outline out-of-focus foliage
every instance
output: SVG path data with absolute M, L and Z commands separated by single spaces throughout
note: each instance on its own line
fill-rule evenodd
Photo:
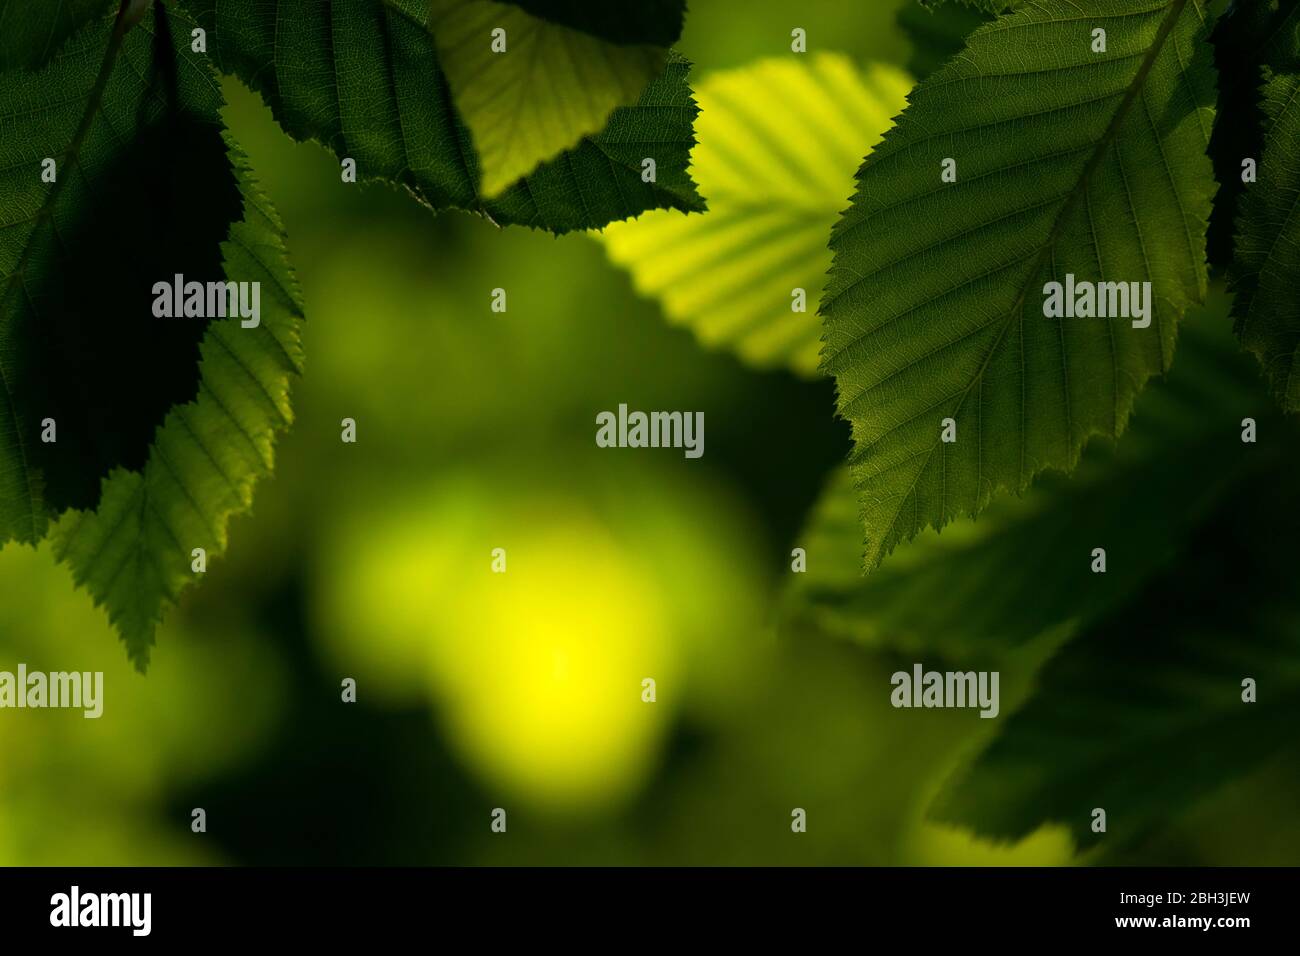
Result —
M 318 622 L 341 672 L 360 675 L 371 692 L 396 700 L 429 695 L 466 761 L 507 792 L 528 802 L 569 810 L 627 797 L 653 773 L 676 714 L 685 709 L 707 713 L 726 697 L 713 688 L 737 677 L 735 658 L 745 658 L 744 635 L 761 633 L 759 614 L 738 597 L 761 593 L 761 575 L 744 556 L 755 553 L 750 536 L 718 493 L 709 494 L 662 469 L 645 472 L 616 466 L 614 475 L 526 494 L 512 493 L 508 479 L 478 470 L 449 475 L 417 495 L 389 496 L 378 509 L 360 511 L 323 538 Z M 503 549 L 506 573 L 492 573 L 492 543 Z M 656 703 L 643 702 L 643 680 L 655 681 Z M 691 588 L 700 579 L 712 583 L 708 589 Z
M 789 0 L 744 0 L 744 14 L 739 17 L 730 2 L 701 1 L 689 4 L 685 27 L 676 47 L 703 72 L 745 66 L 758 59 L 777 55 L 792 56 L 793 31 L 802 30 L 808 52 L 837 52 L 850 56 L 856 63 L 883 62 L 902 67 L 910 53 L 909 41 L 896 22 L 898 12 L 916 0 L 876 0 L 866 3 L 814 2 L 792 7 Z
M 102 717 L 87 720 L 80 710 L 0 710 L 0 865 L 160 865 L 228 862 L 219 835 L 229 822 L 213 818 L 207 835 L 192 834 L 190 811 L 205 802 L 182 804 L 178 796 L 187 790 L 202 794 L 213 780 L 241 765 L 267 746 L 273 726 L 284 717 L 283 694 L 293 679 L 275 650 L 275 634 L 234 603 L 164 626 L 166 653 L 160 655 L 146 677 L 136 672 L 113 636 L 111 625 L 86 593 L 70 589 L 67 570 L 56 564 L 47 545 L 37 549 L 8 547 L 0 555 L 0 669 L 12 672 L 20 661 L 31 671 L 103 671 Z
M 954 7 L 977 11 L 987 14 L 994 15 L 1019 8 L 1026 0 L 917 0 L 922 7 L 934 10 L 941 10 L 946 7 Z
M 686 12 L 686 0 L 643 0 L 635 4 L 611 4 L 604 0 L 505 0 L 540 18 L 574 28 L 614 43 L 625 44 L 648 44 L 666 46 L 676 42 L 680 36 Z
M 1293 764 L 1298 754 L 1293 730 L 1300 717 L 1300 601 L 1288 561 L 1289 544 L 1300 530 L 1286 503 L 1294 497 L 1290 478 L 1299 462 L 1293 450 L 1286 470 L 1246 494 L 1227 499 L 1175 561 L 1133 601 L 1087 626 L 1038 676 L 1036 692 L 968 771 L 956 777 L 936 808 L 940 819 L 960 822 L 987 836 L 1015 841 L 1048 821 L 1068 826 L 1080 847 L 1125 840 L 1156 827 L 1209 792 L 1271 760 Z M 1094 808 L 1107 811 L 1105 834 L 1092 830 Z M 1300 437 L 1290 430 L 1286 437 L 1300 448 Z M 1248 679 L 1254 688 L 1246 701 Z
M 919 3 L 908 3 L 899 11 L 898 24 L 911 41 L 912 53 L 908 61 L 908 70 L 919 79 L 925 79 L 964 47 L 966 38 L 976 29 L 989 21 L 991 15 L 957 3 L 945 3 L 932 8 Z

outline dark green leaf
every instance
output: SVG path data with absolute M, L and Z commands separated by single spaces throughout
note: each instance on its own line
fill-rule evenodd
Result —
M 263 95 L 282 127 L 297 140 L 318 140 L 340 157 L 355 158 L 359 177 L 400 184 L 433 209 L 453 207 L 481 212 L 501 224 L 522 224 L 559 232 L 597 227 L 655 208 L 699 209 L 703 207 L 687 172 L 696 110 L 685 80 L 688 64 L 675 55 L 634 105 L 615 110 L 606 126 L 489 202 L 479 194 L 480 173 L 470 136 L 456 111 L 425 20 L 426 8 L 415 0 L 340 0 L 327 5 L 308 0 L 184 0 L 208 31 L 208 48 L 220 69 L 238 76 Z M 642 182 L 640 161 L 648 156 L 657 159 L 657 183 Z
M 1263 19 L 1263 25 L 1257 48 L 1261 63 L 1270 69 L 1280 72 L 1291 72 L 1300 71 L 1300 0 L 1274 0 L 1267 4 L 1247 5 L 1243 16 L 1251 16 L 1256 23 Z M 1261 8 L 1269 13 L 1266 18 L 1262 18 L 1259 12 Z
M 616 46 L 581 32 L 534 17 L 517 7 L 489 0 L 425 0 L 432 3 L 428 22 L 456 109 L 470 130 L 479 163 L 481 196 L 491 199 L 586 136 L 600 132 L 616 108 L 633 105 L 647 86 L 664 68 L 668 51 L 661 46 Z M 502 46 L 492 45 L 495 31 Z
M 990 15 L 996 15 L 1018 8 L 1024 4 L 1026 0 L 919 0 L 919 4 L 924 8 L 937 10 L 946 7 L 963 7 L 969 10 L 974 10 Z
M 897 545 L 921 531 L 982 510 L 999 490 L 1022 491 L 1042 469 L 1071 469 L 1090 435 L 1120 435 L 1144 381 L 1169 367 L 1181 314 L 1206 293 L 1205 227 L 1215 186 L 1205 149 L 1212 118 L 1214 76 L 1204 11 L 1197 0 L 1043 0 L 976 31 L 963 54 L 913 91 L 909 108 L 860 170 L 858 192 L 831 237 L 835 258 L 824 304 L 824 367 L 837 378 L 840 413 L 851 422 L 856 446 L 850 460 L 867 534 L 865 565 L 872 569 Z M 1152 283 L 1148 328 L 1133 327 L 1129 318 L 1049 318 L 1044 315 L 1044 286 L 1070 274 L 1085 282 Z M 1107 52 L 1092 52 L 1092 30 L 1108 30 Z M 940 181 L 945 158 L 957 160 L 957 183 Z M 940 441 L 947 417 L 956 421 L 956 442 Z
M 119 0 L 0 0 L 0 72 L 19 67 L 38 68 L 50 60 L 66 40 L 79 29 L 97 18 L 106 17 L 117 8 Z
M 1285 3 L 1258 33 L 1256 44 L 1263 53 L 1266 80 L 1260 94 L 1261 136 L 1238 143 L 1238 150 L 1225 151 L 1224 178 L 1240 196 L 1236 205 L 1236 230 L 1231 278 L 1237 297 L 1234 310 L 1237 333 L 1243 345 L 1257 356 L 1277 401 L 1288 411 L 1300 410 L 1300 380 L 1295 374 L 1300 346 L 1300 306 L 1295 293 L 1300 281 L 1300 167 L 1295 160 L 1300 153 L 1300 32 L 1300 2 Z M 1257 182 L 1241 183 L 1241 161 L 1248 156 L 1257 160 Z
M 1064 625 L 1085 626 L 1135 594 L 1180 552 L 1199 521 L 1258 472 L 1260 447 L 1239 441 L 1242 418 L 1265 413 L 1255 372 L 1236 347 L 1226 323 L 1227 296 L 1221 295 L 1184 330 L 1179 359 L 1167 379 L 1140 396 L 1130 431 L 1119 442 L 1093 441 L 1073 476 L 1050 473 L 1040 477 L 1024 496 L 996 499 L 978 519 L 921 534 L 877 571 L 864 577 L 858 571 L 862 537 L 855 494 L 846 469 L 838 472 L 797 542 L 807 553 L 807 572 L 793 575 L 785 601 L 786 628 L 796 634 L 810 627 L 867 645 L 909 652 L 937 652 L 952 660 L 988 657 Z M 1099 546 L 1107 550 L 1108 573 L 1091 573 L 1092 551 Z M 1281 425 L 1275 417 L 1259 424 L 1272 443 Z
M 1295 33 L 1300 21 L 1300 0 L 1281 0 L 1280 4 L 1254 0 L 1236 4 L 1215 24 L 1212 39 L 1220 79 L 1217 116 L 1209 146 L 1220 188 L 1216 195 L 1208 233 L 1208 257 L 1212 266 L 1226 268 L 1232 263 L 1239 200 L 1246 187 L 1242 179 L 1242 161 L 1248 157 L 1258 161 L 1263 143 L 1261 99 L 1262 66 L 1284 71 L 1296 68 L 1300 45 Z
M 968 771 L 954 778 L 935 806 L 934 815 L 997 839 L 1015 840 L 1050 822 L 1067 826 L 1080 847 L 1126 840 L 1167 821 L 1221 784 L 1295 748 L 1294 728 L 1300 719 L 1300 613 L 1290 547 L 1300 530 L 1293 504 L 1294 455 L 1285 469 L 1228 502 L 1185 552 L 1145 593 L 1142 600 L 1108 615 L 1075 638 L 1039 675 L 1036 692 Z M 1092 832 L 1094 808 L 1107 812 L 1107 832 Z M 1257 681 L 1257 703 L 1243 702 L 1244 679 Z
M 141 471 L 116 470 L 107 478 L 97 510 L 68 513 L 52 532 L 55 554 L 71 567 L 75 580 L 105 607 L 139 668 L 147 666 L 157 624 L 183 588 L 199 578 L 192 568 L 193 549 L 203 548 L 209 561 L 225 550 L 230 517 L 250 510 L 255 483 L 272 472 L 274 438 L 292 422 L 288 385 L 301 369 L 300 329 L 302 313 L 296 282 L 288 264 L 282 226 L 233 140 L 227 140 L 243 200 L 243 214 L 223 247 L 225 276 L 231 282 L 260 282 L 260 325 L 244 329 L 238 316 L 211 322 L 202 343 L 198 397 L 169 411 Z
M 990 21 L 991 14 L 955 3 L 950 3 L 929 7 L 916 3 L 908 3 L 898 12 L 898 24 L 908 37 L 913 49 L 907 63 L 908 70 L 918 79 L 925 79 L 964 47 L 966 39 L 974 30 Z
M 152 286 L 179 273 L 194 282 L 221 278 L 221 244 L 240 212 L 239 192 L 225 150 L 219 117 L 220 95 L 204 63 L 187 59 L 190 25 L 177 12 L 158 7 L 127 34 L 107 20 L 76 35 L 62 55 L 40 72 L 0 74 L 0 193 L 7 216 L 0 228 L 0 448 L 0 540 L 37 541 L 51 516 L 68 508 L 94 507 L 102 479 L 114 467 L 139 468 L 169 407 L 195 397 L 204 319 L 156 319 Z M 56 442 L 41 441 L 47 419 L 54 419 Z M 42 179 L 46 158 L 56 162 L 54 183 Z

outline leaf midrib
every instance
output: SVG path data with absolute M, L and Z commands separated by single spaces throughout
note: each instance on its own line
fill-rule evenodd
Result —
M 1017 315 L 1023 320 L 1023 306 L 1030 287 L 1056 243 L 1069 213 L 1080 196 L 1086 193 L 1092 177 L 1117 137 L 1119 129 L 1145 84 L 1146 80 L 1189 0 L 1171 0 L 1170 6 L 1147 53 L 1092 154 L 1081 172 L 1075 188 L 1065 199 L 1044 243 L 1040 248 L 1017 298 L 1007 312 L 1003 326 L 998 332 L 975 374 L 962 392 L 952 414 L 956 418 L 974 386 L 981 383 L 988 366 Z M 935 450 L 944 444 L 936 439 L 931 445 L 906 492 L 900 496 L 892 518 L 876 544 L 874 566 L 883 558 L 882 543 L 892 536 L 906 501 L 912 497 L 921 478 L 927 471 Z M 977 450 L 977 455 L 982 461 L 982 450 Z M 1022 426 L 1021 439 L 1023 447 L 1024 431 Z

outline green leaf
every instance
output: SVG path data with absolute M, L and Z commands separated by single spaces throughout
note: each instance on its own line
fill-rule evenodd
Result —
M 966 39 L 974 30 L 990 21 L 990 14 L 958 4 L 949 3 L 932 7 L 910 2 L 898 11 L 898 25 L 908 37 L 913 48 L 906 67 L 917 79 L 924 79 L 964 48 Z
M 441 64 L 457 108 L 471 132 L 481 167 L 480 192 L 491 199 L 537 167 L 603 127 L 615 108 L 635 103 L 643 89 L 664 68 L 666 50 L 648 46 L 621 47 L 535 17 L 514 6 L 489 0 L 432 0 L 430 22 Z M 504 31 L 502 51 L 493 50 L 493 32 Z
M 684 23 L 686 0 L 639 0 L 635 3 L 612 4 L 607 0 L 505 0 L 540 18 L 576 29 L 616 44 L 647 44 L 668 47 L 679 39 Z
M 1231 275 L 1237 298 L 1234 310 L 1236 331 L 1243 345 L 1258 357 L 1275 398 L 1287 412 L 1300 410 L 1300 376 L 1296 376 L 1300 347 L 1300 303 L 1295 296 L 1300 280 L 1300 168 L 1295 161 L 1300 152 L 1300 73 L 1271 76 L 1265 86 L 1262 106 L 1266 119 L 1263 148 L 1258 161 L 1258 182 L 1247 185 L 1239 202 L 1238 229 Z
M 700 209 L 704 207 L 687 172 L 696 109 L 686 82 L 688 63 L 672 54 L 664 70 L 645 88 L 636 104 L 615 110 L 606 126 L 489 202 L 480 195 L 478 161 L 467 129 L 456 112 L 425 18 L 428 9 L 418 0 L 336 0 L 329 5 L 304 0 L 182 0 L 207 31 L 209 53 L 222 71 L 234 74 L 262 94 L 281 126 L 296 140 L 318 140 L 341 158 L 355 158 L 359 178 L 399 184 L 435 210 L 452 207 L 480 212 L 500 224 L 520 224 L 559 232 L 600 227 L 654 208 Z M 641 160 L 656 157 L 657 183 L 641 182 Z
M 1039 674 L 1037 690 L 968 771 L 953 778 L 936 803 L 932 815 L 999 840 L 1015 840 L 1050 822 L 1067 825 L 1080 847 L 1127 840 L 1168 821 L 1215 788 L 1272 758 L 1296 754 L 1293 729 L 1300 720 L 1300 604 L 1294 584 L 1291 546 L 1300 530 L 1294 510 L 1293 474 L 1298 463 L 1293 454 L 1287 466 L 1229 501 L 1174 565 L 1138 601 L 1103 618 L 1065 647 Z M 1107 833 L 1091 832 L 1094 807 L 1107 811 Z M 1257 702 L 1242 701 L 1244 678 L 1257 680 Z
M 837 378 L 839 411 L 852 424 L 855 446 L 850 461 L 867 535 L 865 565 L 873 569 L 895 546 L 925 529 L 982 510 L 999 490 L 1022 491 L 1044 468 L 1071 469 L 1091 434 L 1120 435 L 1141 386 L 1171 363 L 1178 319 L 1206 291 L 1205 225 L 1215 187 L 1205 148 L 1212 117 L 1214 74 L 1202 10 L 1197 0 L 1089 1 L 1044 0 L 998 20 L 972 34 L 966 52 L 913 91 L 908 109 L 858 173 L 858 192 L 830 239 L 835 258 L 824 304 L 824 368 Z M 1065 280 L 1067 273 L 1084 282 L 1152 282 L 1152 322 L 1135 329 L 1128 319 L 1046 318 L 1043 307 L 1045 283 Z M 1092 53 L 1092 29 L 1108 30 L 1108 53 Z M 957 160 L 957 182 L 940 181 L 945 158 Z M 940 441 L 946 417 L 956 421 L 957 441 Z
M 996 15 L 1019 8 L 1026 0 L 919 0 L 920 6 L 927 9 L 939 10 L 945 7 L 962 7 L 991 15 Z
M 806 550 L 807 571 L 791 576 L 783 607 L 783 628 L 793 634 L 814 630 L 874 647 L 909 653 L 936 652 L 951 661 L 987 657 L 1024 644 L 1062 625 L 1085 626 L 1141 592 L 1143 585 L 1180 554 L 1199 523 L 1229 495 L 1240 493 L 1266 458 L 1258 446 L 1239 441 L 1242 418 L 1259 415 L 1259 385 L 1250 361 L 1240 354 L 1227 326 L 1228 298 L 1219 294 L 1213 306 L 1186 320 L 1179 360 L 1166 380 L 1139 398 L 1131 429 L 1120 442 L 1098 439 L 1089 445 L 1074 475 L 1046 474 L 1023 496 L 995 499 L 979 518 L 922 533 L 873 574 L 860 575 L 861 533 L 856 496 L 846 468 L 837 471 L 796 544 Z M 1092 551 L 1099 546 L 1107 550 L 1108 574 L 1091 573 Z M 1282 424 L 1278 416 L 1256 422 L 1271 439 Z
M 517 223 L 561 233 L 571 230 L 598 228 L 657 208 L 699 213 L 706 208 L 688 171 L 690 153 L 695 141 L 693 126 L 698 110 L 686 80 L 690 65 L 677 54 L 670 54 L 665 71 L 648 86 L 636 106 L 617 109 L 603 130 L 536 171 L 484 207 L 486 214 L 500 224 Z M 655 182 L 642 181 L 643 159 L 655 158 L 657 173 Z
M 1279 72 L 1294 71 L 1300 64 L 1300 0 L 1237 3 L 1216 22 L 1212 35 L 1219 80 L 1217 115 L 1209 149 L 1219 186 L 1208 231 L 1208 257 L 1212 268 L 1232 269 L 1240 199 L 1248 187 L 1242 180 L 1244 157 L 1259 160 L 1263 144 L 1264 116 L 1261 107 L 1262 66 Z
M 193 398 L 198 387 L 198 360 L 205 319 L 156 319 L 152 284 L 180 273 L 197 282 L 221 276 L 221 244 L 241 210 L 238 187 L 226 156 L 219 115 L 220 95 L 204 62 L 188 55 L 190 21 L 157 5 L 128 34 L 125 21 L 103 21 L 79 32 L 43 71 L 0 74 L 0 201 L 6 213 L 0 231 L 0 540 L 37 541 L 52 516 L 70 507 L 92 508 L 99 499 L 101 479 L 116 467 L 140 468 L 169 407 Z M 51 419 L 54 442 L 44 442 Z
M 1294 72 L 1300 69 L 1300 0 L 1274 0 L 1268 4 L 1258 4 L 1258 8 L 1268 12 L 1268 18 L 1264 20 L 1258 50 L 1261 62 L 1270 69 L 1279 72 Z M 1259 12 L 1248 8 L 1246 12 L 1252 16 L 1255 22 L 1259 23 Z
M 79 29 L 95 19 L 107 16 L 111 7 L 116 7 L 116 0 L 0 0 L 0 72 L 20 67 L 31 69 L 40 67 L 50 60 L 66 40 Z
M 185 586 L 196 580 L 191 551 L 203 547 L 209 560 L 225 551 L 229 519 L 250 509 L 255 481 L 272 473 L 274 438 L 292 422 L 288 386 L 303 364 L 299 337 L 302 309 L 295 279 L 288 264 L 283 228 L 233 139 L 227 139 L 243 199 L 244 214 L 223 246 L 225 275 L 230 282 L 260 282 L 261 322 L 256 328 L 242 328 L 239 316 L 212 322 L 202 342 L 201 383 L 196 400 L 170 410 L 141 471 L 116 470 L 106 479 L 98 509 L 66 514 L 51 535 L 56 556 L 71 567 L 74 577 L 107 611 L 138 667 L 147 666 L 157 624 Z
M 846 56 L 827 53 L 806 57 L 773 59 L 706 77 L 696 93 L 701 109 L 690 171 L 710 203 L 703 216 L 669 211 L 650 212 L 631 222 L 609 226 L 601 235 L 612 261 L 631 271 L 638 293 L 659 298 L 670 321 L 688 326 L 709 347 L 727 346 L 760 367 L 787 365 L 803 375 L 816 375 L 821 340 L 815 308 L 832 258 L 824 240 L 843 207 L 863 151 L 871 147 L 903 106 L 911 81 L 895 68 L 878 64 L 860 71 Z M 793 289 L 804 289 L 807 312 L 792 312 Z

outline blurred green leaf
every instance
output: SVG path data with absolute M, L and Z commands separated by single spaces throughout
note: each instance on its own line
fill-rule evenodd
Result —
M 111 7 L 117 6 L 115 0 L 0 0 L 0 72 L 18 67 L 37 68 L 48 62 L 71 35 L 94 19 L 107 16 Z
M 318 140 L 341 158 L 354 158 L 359 178 L 399 184 L 432 209 L 457 208 L 480 212 L 500 224 L 522 224 L 558 232 L 601 227 L 652 208 L 703 209 L 687 171 L 696 108 L 685 80 L 688 64 L 674 55 L 632 106 L 618 107 L 600 132 L 589 136 L 489 202 L 480 191 L 480 168 L 469 132 L 452 104 L 451 93 L 426 22 L 428 7 L 419 0 L 339 0 L 326 6 L 312 0 L 182 0 L 207 30 L 208 50 L 221 71 L 234 74 L 262 94 L 281 126 L 296 140 Z M 657 182 L 642 182 L 641 162 L 648 155 L 657 159 Z
M 928 9 L 938 10 L 947 7 L 964 7 L 970 10 L 974 10 L 993 15 L 1016 9 L 1023 5 L 1026 0 L 918 0 L 921 7 Z
M 615 108 L 635 103 L 643 89 L 665 67 L 666 49 L 657 46 L 615 46 L 579 31 L 534 17 L 520 8 L 491 0 L 433 0 L 429 20 L 439 58 L 456 107 L 472 134 L 481 170 L 480 192 L 491 199 L 539 166 L 602 128 Z M 496 30 L 504 31 L 501 49 L 493 49 Z
M 807 572 L 793 575 L 784 598 L 783 629 L 796 634 L 811 628 L 871 646 L 909 652 L 936 651 L 951 659 L 987 658 L 1063 625 L 1086 626 L 1139 593 L 1148 580 L 1179 555 L 1200 522 L 1229 495 L 1241 494 L 1267 457 L 1239 440 L 1242 417 L 1259 415 L 1261 394 L 1250 362 L 1239 353 L 1226 326 L 1227 301 L 1225 296 L 1186 322 L 1178 362 L 1166 380 L 1140 397 L 1131 429 L 1119 442 L 1093 441 L 1072 477 L 1048 472 L 1023 496 L 994 500 L 979 518 L 924 532 L 871 575 L 860 574 L 862 533 L 855 494 L 846 468 L 837 471 L 797 544 L 806 550 Z M 1092 549 L 1107 549 L 1108 574 L 1091 574 Z M 1258 425 L 1274 441 L 1281 416 L 1272 416 Z
M 837 52 L 850 56 L 856 63 L 887 63 L 902 68 L 909 52 L 908 40 L 896 23 L 898 10 L 916 0 L 876 0 L 860 3 L 803 3 L 793 7 L 790 0 L 743 0 L 742 5 L 726 0 L 699 0 L 690 4 L 681 40 L 674 46 L 706 76 L 716 70 L 744 67 L 763 57 L 791 55 L 795 27 L 804 31 L 808 52 Z
M 1300 69 L 1300 0 L 1271 0 L 1266 4 L 1245 4 L 1241 10 L 1234 10 L 1234 14 L 1248 17 L 1251 27 L 1256 28 L 1258 40 L 1256 49 L 1261 62 L 1270 69 L 1281 72 L 1294 72 Z
M 932 7 L 910 2 L 899 10 L 898 19 L 899 26 L 909 38 L 912 48 L 908 61 L 908 70 L 919 79 L 924 79 L 964 48 L 966 39 L 974 30 L 990 21 L 990 14 L 958 4 L 950 3 Z
M 609 226 L 601 236 L 612 261 L 631 271 L 638 293 L 659 298 L 670 321 L 688 326 L 707 346 L 727 346 L 758 367 L 786 365 L 803 375 L 815 376 L 821 347 L 816 305 L 832 257 L 824 242 L 851 189 L 854 170 L 904 105 L 911 82 L 900 70 L 880 64 L 860 70 L 845 56 L 826 53 L 797 58 L 772 59 L 705 78 L 696 94 L 701 107 L 691 171 L 711 206 L 703 216 L 670 211 L 649 212 L 633 222 Z M 806 312 L 792 311 L 792 291 L 804 289 Z
M 254 328 L 242 328 L 238 316 L 211 323 L 201 345 L 201 387 L 195 401 L 173 408 L 159 430 L 142 472 L 117 470 L 107 478 L 97 510 L 68 513 L 52 533 L 56 556 L 71 567 L 75 579 L 105 608 L 140 670 L 147 666 L 156 626 L 182 589 L 198 577 L 191 568 L 193 548 L 205 548 L 209 560 L 225 551 L 230 517 L 248 511 L 256 481 L 272 472 L 274 436 L 290 424 L 289 384 L 301 369 L 302 352 L 299 339 L 302 314 L 295 278 L 289 268 L 282 226 L 236 145 L 228 140 L 244 203 L 243 221 L 234 225 L 223 247 L 226 277 L 233 282 L 261 282 L 261 322 Z
M 53 516 L 66 509 L 95 507 L 103 478 L 114 468 L 142 468 L 156 430 L 173 404 L 192 400 L 198 387 L 199 346 L 206 319 L 160 320 L 152 314 L 152 284 L 180 272 L 194 282 L 221 278 L 221 243 L 240 212 L 239 189 L 226 155 L 218 109 L 222 101 L 204 61 L 188 52 L 191 23 L 183 14 L 156 5 L 127 33 L 125 21 L 104 20 L 79 33 L 44 70 L 0 74 L 0 189 L 6 216 L 0 239 L 0 540 L 37 541 Z M 54 442 L 42 441 L 48 419 L 54 420 Z
M 1214 72 L 1200 0 L 1147 0 L 1139 6 L 1117 0 L 1046 0 L 999 19 L 973 34 L 966 52 L 913 91 L 908 110 L 859 171 L 857 196 L 831 235 L 834 263 L 824 303 L 824 368 L 837 378 L 840 414 L 852 423 L 855 447 L 850 460 L 867 533 L 865 564 L 869 569 L 918 532 L 982 510 L 999 490 L 1022 491 L 1044 468 L 1072 469 L 1091 434 L 1120 435 L 1141 386 L 1170 363 L 1179 317 L 1205 290 L 1204 233 L 1215 185 L 1205 149 L 1212 115 Z M 1043 315 L 1043 285 L 1071 273 L 1083 281 L 1151 281 L 1150 328 L 1132 328 L 1128 320 L 1048 319 Z M 1078 27 L 1081 9 L 1093 26 L 1110 29 L 1108 53 L 1093 53 L 1090 34 Z M 949 157 L 957 162 L 957 182 L 941 182 L 942 162 Z M 941 442 L 943 419 L 956 421 L 957 441 Z
M 676 42 L 681 33 L 686 12 L 686 0 L 639 0 L 635 3 L 612 4 L 607 0 L 503 0 L 522 8 L 535 16 L 582 31 L 613 43 L 624 44 L 649 44 L 667 47 Z
M 968 771 L 954 778 L 935 804 L 934 815 L 997 839 L 1017 839 L 1050 820 L 1067 825 L 1080 848 L 1127 840 L 1170 820 L 1212 790 L 1269 759 L 1296 753 L 1293 729 L 1300 718 L 1300 604 L 1294 584 L 1291 545 L 1300 531 L 1293 506 L 1293 475 L 1298 462 L 1293 454 L 1286 468 L 1228 500 L 1176 564 L 1166 570 L 1138 600 L 1096 621 L 1062 650 L 1039 674 L 1037 690 Z M 1106 811 L 1107 832 L 1092 832 L 1094 808 Z M 1257 702 L 1243 702 L 1243 680 L 1257 681 Z M 1271 440 L 1296 443 L 1294 433 Z

